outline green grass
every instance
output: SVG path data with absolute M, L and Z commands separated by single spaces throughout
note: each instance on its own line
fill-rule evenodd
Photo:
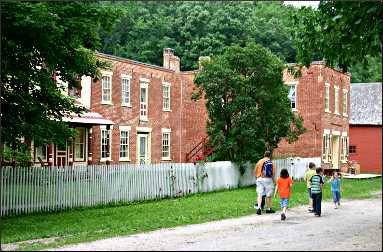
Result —
M 41 238 L 60 237 L 57 241 L 49 244 L 28 244 L 18 249 L 30 250 L 61 246 L 65 244 L 82 242 L 121 235 L 126 235 L 163 228 L 172 227 L 188 224 L 199 223 L 254 214 L 255 212 L 253 205 L 256 199 L 255 187 L 248 187 L 239 189 L 193 195 L 187 197 L 129 204 L 119 206 L 88 209 L 81 209 L 55 213 L 38 214 L 25 216 L 2 218 L 2 244 Z M 343 180 L 343 189 L 342 198 L 356 198 L 360 199 L 373 197 L 370 192 L 381 191 L 382 185 L 381 178 L 362 180 Z M 296 181 L 293 188 L 293 192 L 290 201 L 290 207 L 307 204 L 307 194 L 305 184 L 301 181 Z M 330 200 L 332 196 L 330 190 L 330 185 L 326 184 L 324 192 L 324 200 Z M 273 198 L 274 208 L 278 209 L 278 198 Z

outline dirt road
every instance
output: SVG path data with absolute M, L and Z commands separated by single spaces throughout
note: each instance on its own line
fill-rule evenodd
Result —
M 344 201 L 339 209 L 333 209 L 333 204 L 329 202 L 322 205 L 322 217 L 318 218 L 307 212 L 306 206 L 290 209 L 285 221 L 281 221 L 279 213 L 258 216 L 254 215 L 238 218 L 167 229 L 123 237 L 118 237 L 59 248 L 58 250 L 180 250 L 302 250 L 382 250 L 382 197 L 377 199 Z

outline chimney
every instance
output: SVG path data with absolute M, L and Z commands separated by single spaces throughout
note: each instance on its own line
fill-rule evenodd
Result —
M 179 72 L 180 70 L 180 58 L 174 55 L 174 50 L 170 48 L 164 48 L 163 51 L 163 67 L 169 69 Z
M 210 61 L 211 57 L 210 59 L 210 56 L 199 56 L 198 60 L 199 70 L 202 70 L 203 66 L 202 67 L 202 63 L 206 61 Z

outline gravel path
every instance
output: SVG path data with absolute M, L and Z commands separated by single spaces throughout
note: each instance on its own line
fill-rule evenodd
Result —
M 273 214 L 254 215 L 238 218 L 166 229 L 122 237 L 117 237 L 58 248 L 57 250 L 73 250 L 77 251 L 86 250 L 190 250 L 302 250 L 382 250 L 382 200 L 380 193 L 380 198 L 364 200 L 344 200 L 339 209 L 333 209 L 333 204 L 329 202 L 322 203 L 322 217 L 318 218 L 307 212 L 305 207 L 299 207 L 288 210 L 287 219 L 282 222 L 279 213 Z

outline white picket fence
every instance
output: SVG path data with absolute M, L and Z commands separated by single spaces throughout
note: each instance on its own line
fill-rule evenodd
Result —
M 105 205 L 110 203 L 127 202 L 183 196 L 190 194 L 254 185 L 255 181 L 253 174 L 254 165 L 248 164 L 242 176 L 233 163 L 226 161 L 208 163 L 203 166 L 194 165 L 190 163 L 167 163 L 144 165 L 129 165 L 125 164 L 111 165 L 98 165 L 71 167 L 31 167 L 27 168 L 19 167 L 2 167 L 0 172 L 1 204 L 1 216 L 28 214 L 34 212 L 43 212 L 80 207 L 90 207 L 98 205 Z M 294 178 L 301 178 L 307 168 L 308 159 L 300 159 L 292 166 L 290 160 L 276 160 L 277 176 L 282 168 L 286 168 Z

